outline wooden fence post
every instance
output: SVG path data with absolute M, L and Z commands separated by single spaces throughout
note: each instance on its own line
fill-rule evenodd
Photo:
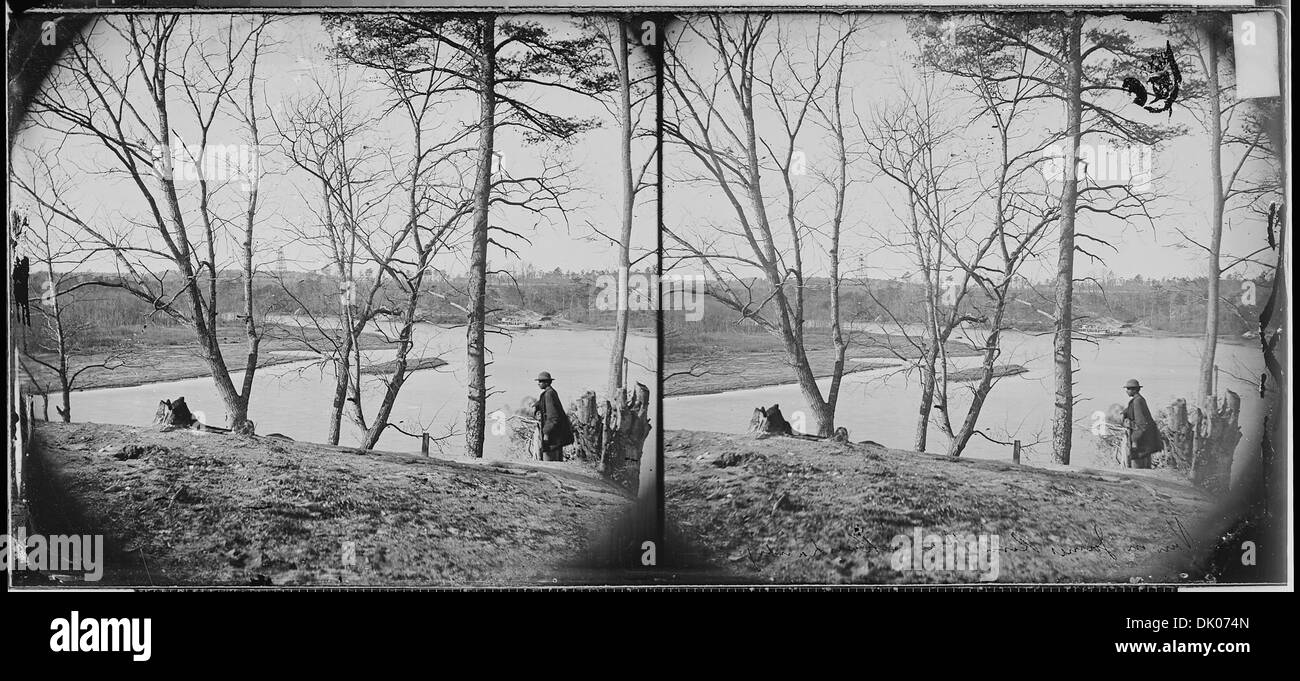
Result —
M 1021 440 L 1015 440 L 1013 444 L 1013 463 L 1020 464 L 1021 460 Z
M 421 451 L 423 455 L 427 456 L 429 455 L 430 441 L 430 437 L 428 432 L 422 432 L 422 438 Z

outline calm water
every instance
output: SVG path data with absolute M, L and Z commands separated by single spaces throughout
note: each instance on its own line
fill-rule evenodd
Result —
M 589 388 L 603 394 L 612 331 L 539 329 L 513 332 L 511 337 L 489 333 L 489 425 L 492 411 L 512 412 L 527 398 L 538 394 L 535 378 L 540 371 L 549 371 L 555 378 L 554 386 L 567 406 Z M 450 363 L 440 368 L 413 373 L 404 384 L 390 420 L 406 431 L 418 433 L 426 429 L 436 437 L 454 427 L 458 433 L 443 444 L 448 454 L 463 454 L 463 422 L 467 396 L 465 330 L 418 324 L 413 355 L 438 355 Z M 334 381 L 332 369 L 305 362 L 260 368 L 255 379 L 250 415 L 261 434 L 282 433 L 301 441 L 325 442 Z M 204 412 L 204 422 L 224 424 L 224 411 L 210 377 L 140 386 L 76 392 L 71 397 L 75 421 L 149 425 L 161 399 L 185 396 L 192 410 Z M 638 381 L 655 388 L 655 339 L 630 334 L 628 338 L 629 382 Z M 383 450 L 419 452 L 420 441 L 389 428 L 377 446 Z M 384 389 L 379 376 L 365 376 L 363 402 L 368 416 L 374 413 Z M 503 428 L 488 429 L 484 455 L 498 456 L 509 442 Z M 340 444 L 358 444 L 360 433 L 345 420 Z M 393 358 L 395 350 L 366 353 L 370 362 Z M 652 453 L 657 445 L 652 437 L 644 450 Z
M 1201 343 L 1195 338 L 1119 337 L 1075 345 L 1078 362 L 1074 463 L 1093 466 L 1104 459 L 1089 428 L 1092 413 L 1126 401 L 1121 385 L 1129 378 L 1138 377 L 1153 412 L 1194 391 Z M 603 390 L 611 332 L 587 330 L 534 330 L 514 333 L 512 338 L 489 334 L 489 383 L 493 388 L 487 410 L 508 413 L 537 393 L 534 376 L 544 369 L 556 377 L 555 387 L 567 405 L 587 389 Z M 1001 363 L 1023 364 L 1029 372 L 1000 380 L 982 411 L 979 427 L 998 441 L 1023 440 L 1026 462 L 1049 460 L 1052 394 L 1051 335 L 1005 334 Z M 451 363 L 438 369 L 415 372 L 405 384 L 391 419 L 406 431 L 442 434 L 454 426 L 459 433 L 445 443 L 447 453 L 461 454 L 466 396 L 464 330 L 419 325 L 416 352 L 441 356 Z M 333 384 L 331 371 L 305 362 L 260 368 L 255 383 L 251 413 L 260 434 L 279 432 L 303 441 L 324 442 Z M 918 376 L 887 368 L 851 374 L 844 379 L 836 421 L 856 440 L 871 439 L 891 447 L 911 448 L 920 389 Z M 72 394 L 75 420 L 143 425 L 151 422 L 159 400 L 184 395 L 192 409 L 205 412 L 205 421 L 222 424 L 224 412 L 209 377 L 134 387 L 86 391 Z M 797 385 L 789 384 L 717 394 L 665 399 L 664 428 L 744 433 L 755 406 L 777 404 L 795 421 L 804 406 Z M 1232 389 L 1242 396 L 1242 442 L 1238 449 L 1238 463 L 1253 453 L 1260 436 L 1262 405 L 1255 387 L 1246 381 L 1265 370 L 1255 347 L 1223 343 L 1219 344 L 1220 390 Z M 628 340 L 631 379 L 654 387 L 655 339 L 631 334 Z M 1010 459 L 1010 448 L 975 436 L 966 450 L 971 457 Z M 393 451 L 419 451 L 419 441 L 389 428 L 378 446 Z M 502 452 L 508 440 L 499 428 L 489 431 L 484 452 L 491 457 Z M 366 377 L 367 412 L 372 414 L 383 388 L 375 375 Z M 960 386 L 952 392 L 954 420 L 963 414 L 968 403 Z M 932 424 L 930 431 L 931 451 L 944 451 L 945 438 Z M 346 420 L 341 444 L 355 444 L 359 438 Z M 393 357 L 393 350 L 368 353 L 372 362 Z M 955 359 L 957 367 L 976 365 L 978 358 Z M 653 452 L 653 435 L 645 451 Z
M 1199 366 L 1200 340 L 1195 338 L 1118 337 L 1099 340 L 1097 344 L 1076 343 L 1074 351 L 1078 360 L 1073 464 L 1096 465 L 1102 459 L 1090 430 L 1092 412 L 1128 402 L 1121 385 L 1129 378 L 1138 378 L 1153 413 L 1164 407 L 1177 397 L 1192 397 Z M 1035 336 L 1014 333 L 1004 335 L 1004 352 L 998 363 L 1023 364 L 1029 372 L 1000 380 L 987 398 L 977 427 L 1001 442 L 1019 439 L 1026 445 L 1025 462 L 1050 460 L 1051 413 L 1053 401 L 1051 335 Z M 844 377 L 835 424 L 847 427 L 853 440 L 873 440 L 891 447 L 910 449 L 918 416 L 920 376 L 887 369 L 860 372 Z M 740 433 L 746 430 L 754 407 L 780 404 L 786 416 L 806 408 L 797 385 L 789 384 L 719 394 L 668 398 L 664 404 L 664 426 L 668 429 L 688 429 Z M 1256 387 L 1237 377 L 1257 377 L 1265 369 L 1258 348 L 1220 343 L 1217 356 L 1221 370 L 1220 391 L 1231 388 L 1242 397 L 1242 441 L 1237 450 L 1238 462 L 1258 448 L 1262 405 Z M 976 434 L 965 451 L 973 457 L 1010 459 L 1010 447 L 989 442 Z M 966 383 L 952 391 L 954 429 L 969 403 Z M 932 423 L 929 432 L 930 452 L 945 452 L 947 439 Z M 964 358 L 953 361 L 958 366 L 978 366 L 978 358 Z M 820 382 L 824 394 L 830 382 Z

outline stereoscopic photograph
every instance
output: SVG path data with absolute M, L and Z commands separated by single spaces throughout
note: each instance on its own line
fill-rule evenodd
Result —
M 656 480 L 658 368 L 654 318 L 644 294 L 657 260 L 656 174 L 654 34 L 624 16 L 587 15 L 168 13 L 24 15 L 10 43 L 10 65 L 26 88 L 11 106 L 9 194 L 11 268 L 10 378 L 14 400 L 12 582 L 32 586 L 481 586 L 603 581 L 584 567 L 626 528 L 638 496 L 652 496 Z
M 84 2 L 14 13 L 9 23 L 9 519 L 3 560 L 11 589 L 133 589 L 809 589 L 880 590 L 1274 588 L 1290 580 L 1288 21 L 1285 13 L 1253 5 L 1230 11 L 1001 8 L 534 7 L 226 8 L 96 7 Z

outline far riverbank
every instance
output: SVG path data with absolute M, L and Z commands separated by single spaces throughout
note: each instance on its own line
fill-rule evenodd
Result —
M 77 352 L 70 363 L 72 372 L 86 366 L 74 382 L 74 391 L 129 387 L 212 376 L 212 371 L 207 362 L 200 356 L 193 330 L 186 327 L 167 327 L 157 326 L 137 331 L 130 336 L 112 336 L 100 339 L 90 352 Z M 308 348 L 321 346 L 327 342 L 322 332 L 316 329 L 289 327 L 282 324 L 268 324 L 259 347 L 257 368 L 313 359 L 319 356 Z M 219 330 L 219 342 L 222 353 L 231 371 L 242 371 L 247 355 L 247 345 L 242 325 L 224 323 Z M 25 389 L 33 393 L 58 391 L 59 381 L 54 371 L 30 359 L 23 358 Z M 398 345 L 377 333 L 368 332 L 361 334 L 361 351 L 395 349 Z M 419 368 L 432 368 L 446 363 L 438 358 L 409 359 Z M 51 354 L 40 354 L 39 359 L 55 365 L 57 357 Z

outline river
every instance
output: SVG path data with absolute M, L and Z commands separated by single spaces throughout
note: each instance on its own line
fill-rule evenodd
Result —
M 567 407 L 586 390 L 605 391 L 612 330 L 538 329 L 488 335 L 489 427 L 486 434 L 485 457 L 500 457 L 508 445 L 507 429 L 491 425 L 503 422 L 491 412 L 507 415 L 539 392 L 534 379 L 540 371 L 548 371 L 555 377 L 554 386 Z M 456 433 L 441 444 L 445 454 L 461 455 L 464 451 L 464 412 L 467 401 L 465 328 L 447 328 L 421 323 L 416 328 L 413 356 L 440 356 L 449 363 L 439 368 L 419 371 L 408 376 L 389 420 L 405 431 L 419 433 L 426 430 L 436 437 L 455 429 Z M 317 362 L 296 362 L 259 368 L 255 377 L 250 413 L 259 434 L 282 433 L 300 441 L 325 442 L 334 383 L 333 371 Z M 210 377 L 73 393 L 71 401 L 76 421 L 145 425 L 151 422 L 160 400 L 184 396 L 188 405 L 207 423 L 224 424 L 224 410 Z M 654 398 L 656 348 L 654 338 L 636 334 L 628 334 L 629 382 L 641 382 L 651 387 Z M 420 452 L 420 441 L 390 427 L 380 439 L 378 449 L 403 452 Z M 365 376 L 362 399 L 368 416 L 374 413 L 384 389 L 381 376 Z M 340 444 L 353 445 L 359 443 L 359 431 L 346 420 Z M 394 349 L 366 353 L 369 363 L 394 358 Z M 646 453 L 654 452 L 658 442 L 653 435 L 646 443 Z M 240 371 L 235 378 L 237 386 L 242 378 Z
M 1077 359 L 1075 426 L 1072 463 L 1079 465 L 1109 465 L 1090 429 L 1095 411 L 1105 411 L 1112 403 L 1126 404 L 1127 398 L 1121 386 L 1128 378 L 1138 378 L 1153 414 L 1178 397 L 1190 398 L 1195 390 L 1201 346 L 1200 338 L 1127 336 L 1098 339 L 1096 343 L 1075 342 L 1074 353 Z M 997 363 L 1025 365 L 1029 372 L 999 380 L 983 407 L 977 427 L 1003 443 L 1019 438 L 1025 448 L 1021 459 L 1027 463 L 1051 461 L 1051 416 L 1053 401 L 1052 336 L 1008 332 L 1003 335 L 1004 351 Z M 843 380 L 835 425 L 847 427 L 852 440 L 872 440 L 893 448 L 911 449 L 918 416 L 920 376 L 893 369 L 876 369 L 849 374 Z M 796 383 L 715 394 L 668 398 L 664 404 L 664 428 L 744 433 L 755 407 L 777 404 L 798 427 L 800 417 L 812 428 L 812 420 L 799 413 L 806 408 Z M 1248 456 L 1257 456 L 1263 405 L 1258 395 L 1258 384 L 1247 382 L 1265 370 L 1258 347 L 1220 342 L 1217 354 L 1220 376 L 1220 393 L 1229 388 L 1242 396 L 1241 439 L 1235 458 L 1238 464 Z M 1010 460 L 1010 446 L 994 443 L 975 435 L 966 450 L 967 456 Z M 958 384 L 952 392 L 954 429 L 965 414 L 971 384 Z M 928 434 L 930 452 L 946 451 L 946 439 L 932 422 Z M 978 366 L 978 357 L 953 359 L 956 367 Z M 820 381 L 824 395 L 830 380 Z
M 1127 401 L 1121 386 L 1129 378 L 1139 378 L 1152 412 L 1194 392 L 1201 344 L 1198 338 L 1129 336 L 1098 339 L 1097 344 L 1077 342 L 1076 424 L 1072 462 L 1078 465 L 1109 465 L 1090 429 L 1093 413 Z M 489 424 L 500 422 L 490 412 L 509 413 L 537 391 L 534 379 L 539 370 L 549 371 L 566 406 L 587 389 L 603 390 L 611 332 L 599 330 L 541 329 L 489 336 Z M 978 426 L 998 441 L 1022 440 L 1025 463 L 1049 462 L 1052 394 L 1051 336 L 1009 332 L 1004 335 L 1004 352 L 998 363 L 1023 364 L 1029 372 L 1001 379 L 986 401 Z M 450 364 L 437 369 L 416 372 L 407 379 L 391 419 L 403 430 L 441 435 L 453 428 L 458 432 L 442 444 L 447 454 L 463 453 L 463 416 L 466 400 L 464 330 L 422 324 L 417 327 L 415 354 L 443 356 Z M 250 414 L 261 434 L 280 432 L 301 441 L 324 442 L 332 393 L 332 372 L 304 361 L 258 369 Z M 853 440 L 870 439 L 895 448 L 911 448 L 920 388 L 918 377 L 892 369 L 875 369 L 845 376 L 836 423 L 847 428 Z M 75 392 L 72 397 L 75 420 L 144 425 L 150 423 L 159 400 L 184 395 L 192 409 L 205 413 L 206 422 L 222 423 L 224 411 L 209 377 L 137 386 Z M 744 433 L 755 406 L 778 404 L 797 425 L 804 406 L 797 386 L 792 383 L 716 394 L 666 398 L 664 428 Z M 1265 370 L 1256 347 L 1224 342 L 1219 345 L 1220 391 L 1231 388 L 1241 396 L 1243 439 L 1237 450 L 1237 464 L 1258 450 L 1263 406 L 1254 383 L 1247 382 Z M 629 334 L 630 379 L 656 388 L 654 338 Z M 1010 447 L 974 436 L 965 453 L 978 458 L 1010 459 Z M 419 452 L 420 441 L 389 428 L 379 443 L 380 450 Z M 504 428 L 488 428 L 485 456 L 500 456 L 509 442 Z M 367 376 L 364 399 L 371 414 L 383 389 L 378 376 Z M 964 415 L 967 402 L 958 386 L 953 394 L 954 421 Z M 930 451 L 944 450 L 944 436 L 931 424 Z M 358 436 L 346 420 L 342 444 L 356 444 Z M 392 358 L 393 350 L 367 353 L 371 362 Z M 954 359 L 957 367 L 976 365 L 979 358 Z M 657 446 L 654 436 L 645 443 L 648 454 Z

